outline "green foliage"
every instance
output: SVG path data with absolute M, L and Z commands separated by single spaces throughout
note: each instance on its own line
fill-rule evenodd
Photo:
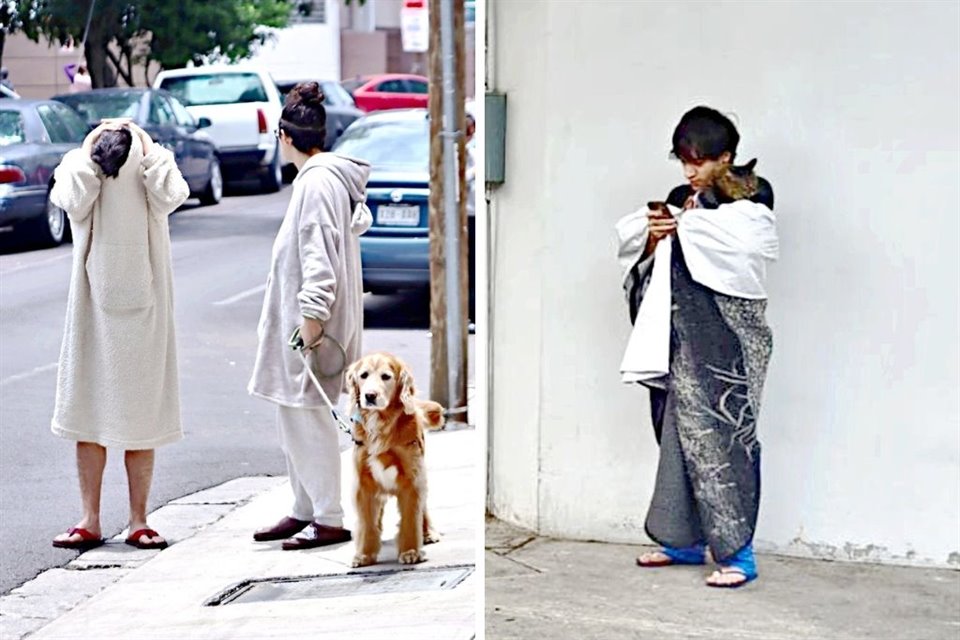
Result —
M 200 65 L 208 56 L 219 55 L 233 62 L 250 56 L 254 44 L 264 42 L 265 34 L 259 27 L 281 28 L 287 24 L 291 6 L 287 0 L 236 0 L 171 2 L 167 0 L 141 0 L 142 9 L 139 13 L 142 31 L 151 33 L 149 58 L 158 62 L 165 68 L 182 67 L 191 61 Z
M 96 4 L 87 43 L 112 61 L 122 76 L 131 82 L 133 64 L 156 61 L 164 68 L 183 67 L 190 61 L 201 65 L 209 56 L 236 61 L 250 56 L 255 45 L 267 38 L 261 27 L 281 28 L 286 26 L 292 6 L 291 0 L 93 0 Z M 79 43 L 83 38 L 90 7 L 89 0 L 0 0 L 0 26 L 22 31 L 36 42 L 41 36 L 53 43 L 62 43 L 70 39 Z M 107 51 L 111 43 L 120 51 L 119 57 Z M 141 40 L 149 45 L 138 52 L 136 45 Z

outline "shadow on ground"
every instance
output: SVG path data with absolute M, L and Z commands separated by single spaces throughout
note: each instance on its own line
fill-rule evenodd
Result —
M 364 323 L 366 329 L 429 329 L 430 321 L 429 296 L 427 292 L 415 291 L 401 291 L 394 294 L 386 295 L 366 294 L 364 298 Z

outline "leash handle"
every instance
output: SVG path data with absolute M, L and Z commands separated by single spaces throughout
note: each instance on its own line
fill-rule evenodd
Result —
M 302 346 L 303 342 L 299 338 L 299 332 L 295 332 L 295 336 L 299 341 L 300 346 L 294 346 L 294 338 L 292 337 L 290 342 L 292 347 L 297 353 L 300 358 L 309 377 L 320 395 L 322 399 L 329 409 L 333 418 L 339 429 L 355 440 L 355 436 L 352 429 L 340 414 L 327 395 L 318 379 L 313 372 L 306 357 Z

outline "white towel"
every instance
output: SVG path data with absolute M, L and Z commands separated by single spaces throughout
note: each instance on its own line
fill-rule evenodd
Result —
M 776 260 L 779 255 L 774 213 L 764 205 L 745 200 L 741 200 L 712 209 L 690 209 L 682 212 L 671 206 L 670 210 L 678 220 L 677 235 L 683 249 L 685 262 L 694 280 L 722 294 L 750 299 L 765 299 L 766 262 Z M 672 241 L 666 240 L 657 244 L 650 281 L 644 296 L 620 366 L 622 381 L 630 383 L 657 379 L 668 374 L 672 296 L 670 278 Z M 647 237 L 646 210 L 624 216 L 616 225 L 620 244 L 618 255 L 626 279 L 640 258 Z
M 671 261 L 672 241 L 666 240 L 657 244 L 654 254 L 654 262 L 650 281 L 638 313 L 620 368 L 623 382 L 635 382 L 654 379 L 667 375 L 669 371 L 669 350 L 671 302 Z

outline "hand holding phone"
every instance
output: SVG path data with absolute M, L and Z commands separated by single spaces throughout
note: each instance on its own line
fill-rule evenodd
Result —
M 677 221 L 669 210 L 665 202 L 659 201 L 651 201 L 647 203 L 649 211 L 648 216 L 648 226 L 650 237 L 650 241 L 654 245 L 661 239 L 674 233 L 677 227 Z

